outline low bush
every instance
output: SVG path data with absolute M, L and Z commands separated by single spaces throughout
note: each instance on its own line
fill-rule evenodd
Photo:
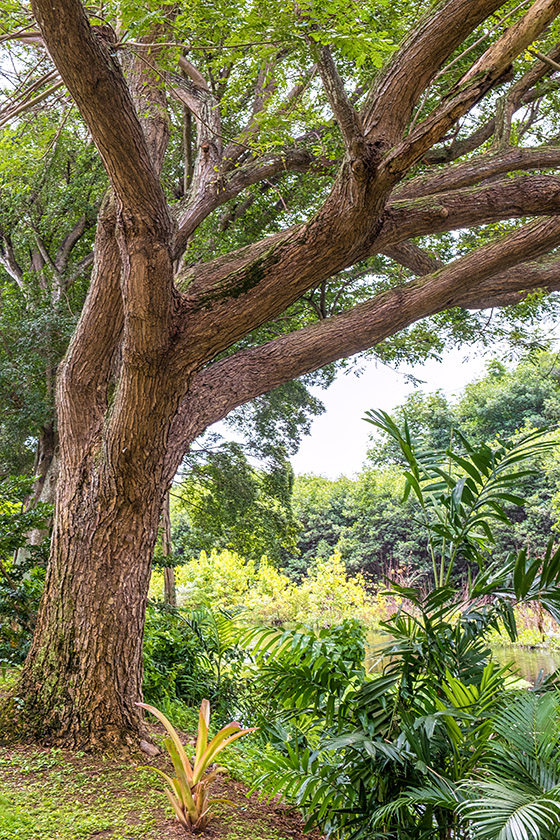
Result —
M 173 608 L 157 602 L 148 605 L 143 651 L 144 661 L 144 698 L 161 708 L 174 709 L 174 719 L 183 715 L 181 704 L 188 706 L 198 705 L 204 697 L 209 697 L 215 710 L 215 717 L 221 721 L 234 717 L 246 717 L 252 715 L 253 703 L 244 674 L 244 664 L 247 654 L 238 644 L 241 630 L 233 614 L 201 603 L 197 608 Z
M 185 607 L 195 608 L 209 602 L 215 607 L 228 610 L 242 610 L 246 621 L 278 626 L 298 622 L 313 624 L 336 624 L 348 618 L 357 618 L 373 625 L 379 617 L 379 606 L 375 597 L 368 591 L 362 575 L 349 576 L 340 554 L 336 552 L 326 559 L 317 561 L 298 584 L 274 568 L 267 558 L 263 557 L 258 567 L 252 560 L 247 560 L 230 551 L 202 553 L 199 558 L 175 568 L 179 604 Z M 160 597 L 163 587 L 163 574 L 155 569 L 152 579 L 151 593 Z
M 201 639 L 180 611 L 157 604 L 149 604 L 147 610 L 143 654 L 144 679 L 143 690 L 144 696 L 149 702 L 159 705 L 168 700 L 178 699 L 194 705 L 200 702 L 204 696 L 213 692 L 214 676 Z
M 26 510 L 24 502 L 31 490 L 32 480 L 22 476 L 11 476 L 0 482 L 0 665 L 18 665 L 25 659 L 30 645 L 38 606 L 43 586 L 49 543 L 47 535 L 38 545 L 29 546 L 29 534 L 32 530 L 45 528 L 52 511 L 51 506 L 41 503 L 31 510 Z

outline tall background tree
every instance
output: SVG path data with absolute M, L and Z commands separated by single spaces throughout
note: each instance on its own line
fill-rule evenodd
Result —
M 12 90 L 1 116 L 17 135 L 45 102 L 65 104 L 67 90 L 83 122 L 81 143 L 93 140 L 111 184 L 98 209 L 90 290 L 57 377 L 56 401 L 60 462 L 51 556 L 33 644 L 21 675 L 16 697 L 4 710 L 36 734 L 64 744 L 117 745 L 137 743 L 144 730 L 136 703 L 141 693 L 141 641 L 150 566 L 162 501 L 189 445 L 207 426 L 274 387 L 374 345 L 396 355 L 405 340 L 390 337 L 433 315 L 433 325 L 416 328 L 417 343 L 432 330 L 466 336 L 483 323 L 463 311 L 518 304 L 532 290 L 554 291 L 560 284 L 556 248 L 560 244 L 559 181 L 552 173 L 560 159 L 554 128 L 560 1 L 447 0 L 437 3 L 270 2 L 264 7 L 228 2 L 189 2 L 186 7 L 128 4 L 85 10 L 78 0 L 33 0 L 32 16 L 6 5 L 4 43 L 14 56 Z M 63 271 L 57 266 L 54 240 L 43 252 L 35 240 L 48 286 L 65 290 Z M 4 267 L 22 266 L 28 247 L 4 243 Z M 541 291 L 524 305 L 534 314 L 544 305 Z

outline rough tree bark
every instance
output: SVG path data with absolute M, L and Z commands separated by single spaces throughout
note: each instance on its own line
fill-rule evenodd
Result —
M 50 564 L 33 644 L 17 689 L 20 719 L 40 738 L 75 746 L 134 746 L 145 733 L 136 703 L 141 697 L 141 644 L 151 560 L 163 501 L 188 445 L 208 426 L 248 399 L 338 358 L 364 350 L 422 317 L 455 306 L 482 307 L 516 300 L 531 288 L 560 289 L 560 260 L 547 256 L 560 242 L 560 182 L 550 174 L 510 176 L 512 172 L 548 169 L 560 163 L 560 149 L 500 149 L 402 182 L 411 170 L 483 96 L 503 80 L 515 59 L 560 13 L 560 0 L 535 0 L 450 89 L 431 113 L 408 130 L 417 102 L 448 59 L 481 22 L 503 5 L 499 0 L 446 0 L 421 21 L 377 78 L 360 111 L 351 103 L 328 46 L 318 51 L 316 65 L 343 141 L 344 155 L 325 205 L 308 221 L 209 263 L 186 266 L 181 261 L 190 235 L 211 212 L 247 187 L 285 170 L 333 169 L 304 149 L 292 148 L 282 155 L 241 156 L 239 143 L 222 143 L 219 104 L 200 71 L 182 58 L 183 77 L 157 72 L 157 47 L 144 47 L 142 69 L 132 63 L 125 77 L 114 55 L 114 36 L 109 27 L 91 27 L 79 0 L 33 0 L 33 10 L 44 44 L 89 128 L 109 175 L 111 190 L 99 215 L 91 288 L 75 334 L 58 375 L 57 402 L 60 443 L 60 472 Z M 234 351 L 235 344 L 284 311 L 312 287 L 374 253 L 386 253 L 421 276 L 349 310 L 262 345 Z M 159 177 L 169 133 L 162 77 L 197 126 L 198 154 L 180 212 L 170 215 Z M 530 223 L 446 266 L 426 256 L 409 238 L 472 224 L 531 215 L 551 217 Z M 519 103 L 552 68 L 538 63 L 515 93 Z M 258 131 L 257 113 L 268 93 L 258 90 L 254 113 L 241 136 L 247 139 Z

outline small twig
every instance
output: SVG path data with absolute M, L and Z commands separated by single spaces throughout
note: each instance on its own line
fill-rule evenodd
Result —
M 537 58 L 544 63 L 548 65 L 554 69 L 560 72 L 560 64 L 555 61 L 545 54 L 538 50 L 528 49 L 529 53 Z
M 29 110 L 46 99 L 57 90 L 64 85 L 64 81 L 59 81 L 45 91 L 34 98 L 22 104 L 11 111 L 11 112 L 0 118 L 0 126 L 4 125 L 16 116 L 21 113 Z
M 169 47 L 175 47 L 188 50 L 213 51 L 214 50 L 232 50 L 256 46 L 276 46 L 284 44 L 280 41 L 249 42 L 232 45 L 227 45 L 199 46 L 179 43 L 175 42 L 147 43 L 123 40 L 112 46 L 112 49 L 125 49 L 130 46 L 146 48 Z
M 68 108 L 61 121 L 56 134 L 54 138 L 49 145 L 46 150 L 39 158 L 39 160 L 44 160 L 54 147 L 55 148 L 65 125 L 74 106 L 74 102 L 71 102 Z

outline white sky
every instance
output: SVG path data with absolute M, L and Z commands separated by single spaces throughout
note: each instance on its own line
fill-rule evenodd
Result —
M 339 376 L 328 390 L 312 389 L 326 406 L 326 412 L 313 421 L 310 435 L 304 438 L 299 451 L 291 460 L 296 474 L 311 473 L 333 478 L 343 475 L 352 476 L 360 470 L 364 461 L 373 427 L 362 419 L 366 410 L 374 408 L 390 411 L 417 387 L 426 392 L 432 392 L 440 388 L 448 395 L 458 395 L 466 384 L 482 376 L 489 356 L 484 357 L 460 348 L 444 353 L 442 362 L 432 361 L 413 366 L 402 366 L 396 371 L 373 361 L 366 364 L 364 372 L 359 377 L 352 373 Z M 406 373 L 411 373 L 425 383 L 417 386 L 406 379 Z

